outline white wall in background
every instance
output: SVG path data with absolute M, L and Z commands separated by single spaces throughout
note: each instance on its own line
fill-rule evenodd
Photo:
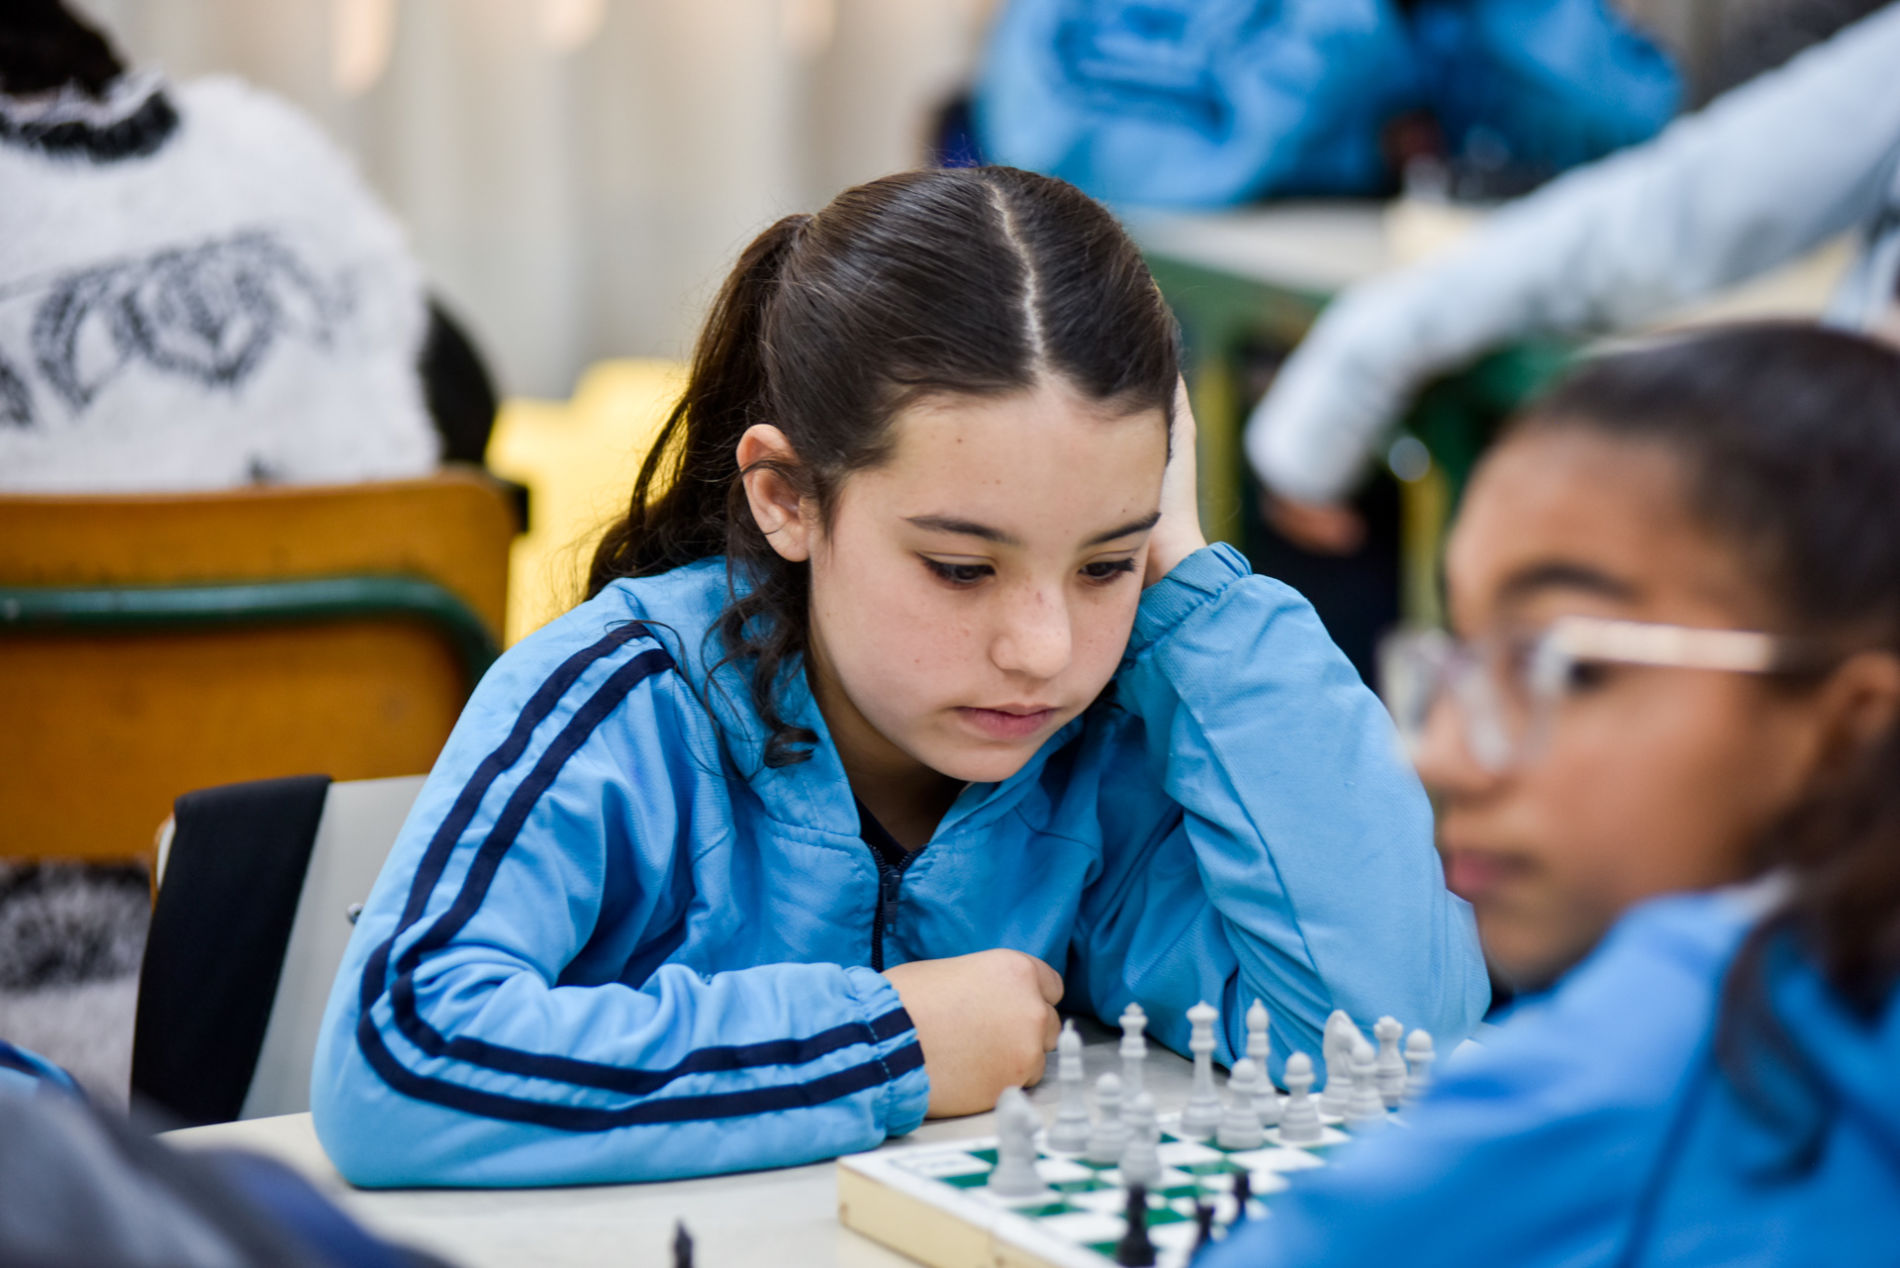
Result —
M 564 397 L 585 364 L 612 355 L 685 355 L 705 304 L 743 242 L 779 214 L 815 208 L 845 185 L 918 162 L 930 112 L 966 77 L 981 39 L 987 0 L 79 0 L 135 61 L 159 64 L 179 78 L 231 70 L 298 103 L 356 156 L 368 177 L 406 224 L 435 285 L 471 327 L 507 392 Z

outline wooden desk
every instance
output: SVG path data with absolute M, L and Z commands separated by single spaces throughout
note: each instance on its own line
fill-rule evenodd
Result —
M 835 1167 L 831 1161 L 797 1168 L 662 1183 L 513 1190 L 357 1190 L 343 1180 L 321 1150 L 307 1113 L 180 1130 L 165 1136 L 174 1146 L 248 1149 L 267 1154 L 297 1169 L 365 1226 L 391 1239 L 434 1252 L 466 1268 L 550 1268 L 608 1263 L 668 1264 L 675 1220 L 683 1220 L 695 1240 L 698 1268 L 900 1268 L 910 1262 L 838 1224 Z M 1162 1109 L 1178 1108 L 1187 1099 L 1192 1073 L 1190 1063 L 1152 1044 L 1143 1079 Z M 900 1143 L 992 1136 L 993 1114 L 930 1122 Z M 1090 1080 L 1119 1067 L 1115 1035 L 1093 1024 L 1086 1029 L 1085 1059 Z M 1053 1056 L 1049 1080 L 1031 1092 L 1031 1099 L 1052 1120 L 1056 1098 Z

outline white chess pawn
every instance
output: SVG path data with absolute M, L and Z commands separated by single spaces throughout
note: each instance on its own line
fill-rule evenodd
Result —
M 1121 1063 L 1121 1085 L 1124 1097 L 1131 1100 L 1143 1090 L 1143 1067 L 1147 1054 L 1144 1032 L 1147 1021 L 1144 1010 L 1136 1003 L 1129 1003 L 1118 1021 L 1124 1033 L 1119 1048 Z
M 1128 1100 L 1124 1118 L 1127 1137 L 1118 1165 L 1122 1185 L 1140 1184 L 1150 1186 L 1160 1177 L 1161 1166 L 1158 1153 L 1159 1131 L 1153 1098 L 1148 1092 L 1142 1092 Z
M 1400 1040 L 1404 1033 L 1402 1024 L 1390 1016 L 1382 1016 L 1374 1026 L 1374 1034 L 1378 1042 L 1375 1075 L 1378 1093 L 1387 1109 L 1396 1109 L 1403 1099 L 1407 1080 L 1406 1066 L 1400 1051 Z
M 997 1196 L 1012 1199 L 1036 1197 L 1049 1191 L 1037 1170 L 1037 1152 L 1033 1138 L 1041 1123 L 1040 1117 L 1020 1087 L 1004 1089 L 997 1103 L 997 1162 L 989 1177 L 988 1188 Z
M 1245 1055 L 1253 1060 L 1263 1074 L 1266 1070 L 1269 1050 L 1269 1014 L 1263 1002 L 1256 999 L 1246 1013 L 1247 1041 Z
M 1269 1014 L 1263 1003 L 1257 999 L 1249 1009 L 1246 1016 L 1248 1034 L 1246 1056 L 1254 1062 L 1258 1072 L 1258 1078 L 1255 1085 L 1255 1110 L 1264 1126 L 1271 1127 L 1279 1122 L 1281 1114 L 1281 1101 L 1269 1075 Z
M 1289 1145 L 1318 1144 L 1324 1133 L 1318 1106 L 1311 1094 L 1311 1088 L 1315 1078 L 1310 1056 L 1302 1052 L 1294 1052 L 1286 1061 L 1284 1077 L 1290 1093 L 1279 1126 L 1279 1137 L 1282 1143 Z
M 1334 1118 L 1344 1118 L 1352 1090 L 1351 1055 L 1353 1045 L 1358 1036 L 1357 1027 L 1343 1010 L 1336 1010 L 1327 1018 L 1322 1039 L 1322 1056 L 1324 1061 L 1326 1081 L 1320 1095 L 1319 1108 L 1322 1115 Z
M 1345 1116 L 1347 1123 L 1356 1131 L 1372 1130 L 1385 1126 L 1387 1122 L 1387 1113 L 1377 1085 L 1376 1072 L 1376 1055 L 1372 1044 L 1361 1036 L 1356 1036 L 1351 1052 L 1352 1088 Z
M 1212 1055 L 1216 1046 L 1215 1027 L 1219 1014 L 1215 1008 L 1203 1001 L 1188 1009 L 1186 1016 L 1191 1025 L 1190 1048 L 1194 1063 L 1191 1091 L 1180 1120 L 1178 1134 L 1185 1139 L 1205 1140 L 1214 1135 L 1222 1119 L 1222 1107 L 1213 1076 Z
M 1058 1043 L 1058 1079 L 1059 1101 L 1055 1122 L 1050 1128 L 1047 1139 L 1049 1149 L 1054 1152 L 1075 1154 L 1085 1150 L 1090 1137 L 1091 1123 L 1087 1102 L 1081 1038 L 1072 1019 L 1065 1021 Z
M 1087 1162 L 1109 1167 L 1119 1163 L 1127 1139 L 1127 1129 L 1123 1121 L 1123 1100 L 1121 1079 L 1112 1072 L 1103 1074 L 1097 1082 L 1095 1121 L 1084 1152 Z
M 1434 1045 L 1431 1035 L 1422 1029 L 1414 1029 L 1406 1041 L 1405 1059 L 1410 1068 L 1404 1099 L 1417 1100 L 1428 1091 L 1432 1083 L 1432 1065 L 1435 1059 Z
M 1220 1121 L 1215 1141 L 1222 1149 L 1239 1150 L 1258 1149 L 1264 1142 L 1264 1130 L 1256 1106 L 1256 1092 L 1259 1075 L 1254 1061 L 1249 1057 L 1241 1057 L 1231 1068 L 1228 1087 L 1229 1099 Z

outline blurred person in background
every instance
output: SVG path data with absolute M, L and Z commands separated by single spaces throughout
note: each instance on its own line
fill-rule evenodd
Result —
M 153 70 L 129 70 L 105 38 L 60 0 L 11 0 L 0 14 L 0 306 L 0 491 L 177 491 L 266 483 L 337 483 L 424 475 L 445 458 L 480 462 L 495 400 L 478 356 L 430 304 L 422 274 L 398 227 L 347 160 L 305 117 L 278 99 L 227 76 L 174 85 Z
M 1493 973 L 1528 994 L 1483 1045 L 1454 1055 L 1400 1127 L 1359 1140 L 1270 1200 L 1272 1217 L 1243 1225 L 1200 1262 L 1207 1268 L 1253 1265 L 1692 1265 L 1896 1263 L 1900 1189 L 1900 1002 L 1900 454 L 1900 351 L 1858 335 L 1798 323 L 1757 323 L 1676 336 L 1587 363 L 1510 428 L 1473 477 L 1446 553 L 1454 639 L 1434 630 L 1394 645 L 1387 692 L 1433 800 L 1450 886 L 1471 902 Z
M 481 462 L 496 398 L 476 351 L 432 303 L 401 231 L 340 152 L 291 106 L 229 77 L 174 86 L 154 71 L 129 71 L 103 35 L 58 0 L 6 0 L 0 21 L 0 493 L 187 492 L 263 483 L 334 483 L 425 476 L 443 460 Z M 152 898 L 143 867 L 0 862 L 0 1035 L 47 1051 L 106 1103 L 125 1102 L 135 988 Z
M 1852 229 L 1862 237 L 1858 259 L 1835 293 L 1826 318 L 1831 325 L 1900 337 L 1900 94 L 1892 81 L 1900 60 L 1900 7 L 1888 5 L 1674 125 L 1652 142 L 1571 174 L 1504 210 L 1450 252 L 1420 266 L 1363 284 L 1334 301 L 1288 361 L 1247 425 L 1246 452 L 1267 493 L 1267 512 L 1278 530 L 1313 550 L 1351 550 L 1362 536 L 1357 514 L 1344 503 L 1390 431 L 1423 384 L 1504 342 L 1535 334 L 1633 327 L 1699 297 L 1774 268 Z
M 1441 154 L 1490 193 L 1519 192 L 1554 173 L 1650 137 L 1677 111 L 1680 79 L 1668 56 L 1603 0 L 1024 0 L 1011 0 L 994 28 L 977 85 L 974 120 L 982 151 L 993 160 L 1059 176 L 1110 202 L 1215 207 L 1276 195 L 1380 195 L 1395 190 L 1402 161 L 1419 146 Z

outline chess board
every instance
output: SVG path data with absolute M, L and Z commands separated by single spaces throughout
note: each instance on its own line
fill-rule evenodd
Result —
M 838 1160 L 839 1219 L 847 1226 L 931 1268 L 1107 1268 L 1123 1233 L 1127 1195 L 1115 1168 L 1049 1152 L 1038 1135 L 1039 1170 L 1050 1191 L 1044 1197 L 1015 1200 L 996 1198 L 986 1188 L 997 1158 L 994 1139 L 898 1146 Z M 1217 1229 L 1232 1224 L 1236 1213 L 1232 1190 L 1236 1173 L 1248 1172 L 1254 1196 L 1247 1218 L 1266 1218 L 1289 1173 L 1325 1165 L 1328 1151 L 1350 1139 L 1344 1131 L 1329 1125 L 1318 1144 L 1298 1147 L 1280 1145 L 1272 1128 L 1262 1149 L 1236 1151 L 1174 1135 L 1177 1116 L 1163 1116 L 1159 1150 L 1162 1174 L 1149 1188 L 1148 1236 L 1157 1249 L 1156 1268 L 1182 1268 L 1188 1261 L 1197 1236 L 1195 1201 L 1213 1205 Z

